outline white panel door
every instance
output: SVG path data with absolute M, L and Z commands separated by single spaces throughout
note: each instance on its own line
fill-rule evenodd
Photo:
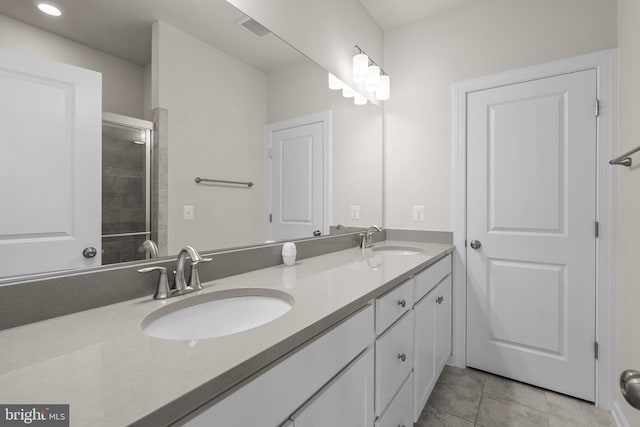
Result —
M 101 75 L 95 72 L 22 54 L 6 49 L 0 49 L 0 183 L 0 277 L 97 266 L 101 264 Z M 83 257 L 83 249 L 94 247 L 96 254 L 93 258 Z
M 595 264 L 596 244 L 594 228 L 596 216 L 596 70 L 578 72 L 471 93 L 468 98 L 467 125 L 468 160 L 467 265 L 468 282 L 467 305 L 467 365 L 591 401 L 595 392 Z
M 324 192 L 328 189 L 324 189 L 324 139 L 324 123 L 316 122 L 277 130 L 271 133 L 271 201 L 271 230 L 270 239 L 276 241 L 309 237 L 324 231 Z

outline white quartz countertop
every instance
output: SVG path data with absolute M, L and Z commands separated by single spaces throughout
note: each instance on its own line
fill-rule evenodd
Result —
M 157 302 L 149 296 L 0 331 L 0 404 L 69 404 L 71 426 L 163 425 L 175 421 L 273 362 L 359 309 L 419 271 L 451 252 L 452 245 L 386 241 L 373 246 L 410 246 L 424 249 L 424 253 L 405 255 L 396 252 L 354 248 L 302 260 L 290 267 L 280 265 L 204 283 L 204 291 Z M 145 317 L 161 307 L 204 294 L 248 288 L 273 289 L 287 293 L 295 300 L 292 309 L 280 318 L 259 327 L 224 337 L 186 341 L 173 341 L 149 337 L 142 331 L 141 324 Z

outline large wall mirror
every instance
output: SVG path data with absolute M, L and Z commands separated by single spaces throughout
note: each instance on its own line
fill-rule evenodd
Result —
M 148 258 L 152 251 L 144 242 L 150 238 L 157 243 L 160 257 L 175 255 L 186 244 L 204 251 L 320 236 L 382 222 L 382 110 L 373 104 L 357 106 L 340 92 L 327 89 L 327 71 L 224 0 L 109 0 L 56 0 L 63 16 L 46 16 L 29 0 L 4 0 L 0 5 L 0 191 L 0 284 L 39 274 L 102 266 Z M 90 237 L 79 235 L 84 226 Z

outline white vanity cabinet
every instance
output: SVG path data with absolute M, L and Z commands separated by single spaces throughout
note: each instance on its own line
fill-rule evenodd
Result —
M 410 427 L 418 418 L 451 352 L 452 291 L 451 268 L 451 256 L 449 255 L 378 298 L 374 302 L 266 370 L 256 375 L 232 393 L 185 418 L 181 423 L 190 426 L 261 427 Z
M 415 324 L 414 333 L 414 422 L 418 419 L 438 378 L 442 371 L 451 353 L 452 331 L 452 288 L 451 267 L 451 256 L 447 256 L 430 268 L 416 275 L 416 303 L 414 307 Z

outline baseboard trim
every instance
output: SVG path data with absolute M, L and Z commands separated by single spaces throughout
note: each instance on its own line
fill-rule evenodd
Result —
M 612 409 L 611 412 L 615 422 L 618 427 L 630 427 L 630 425 L 626 419 L 618 401 L 614 401 L 612 405 Z

